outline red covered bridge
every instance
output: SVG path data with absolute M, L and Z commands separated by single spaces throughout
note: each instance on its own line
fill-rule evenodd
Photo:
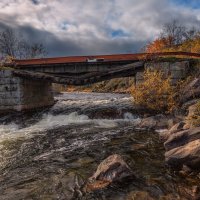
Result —
M 200 58 L 200 54 L 195 53 L 181 52 L 166 52 L 162 53 L 158 53 L 150 54 L 146 53 L 134 54 L 121 54 L 113 55 L 79 56 L 64 57 L 50 58 L 34 59 L 22 60 L 13 60 L 8 66 L 15 68 L 14 73 L 15 75 L 35 79 L 40 79 L 63 84 L 76 85 L 81 85 L 93 83 L 104 80 L 120 77 L 127 77 L 134 76 L 138 71 L 142 71 L 144 66 L 145 61 L 148 61 L 156 58 L 170 56 L 172 57 L 177 56 L 180 58 L 191 57 Z

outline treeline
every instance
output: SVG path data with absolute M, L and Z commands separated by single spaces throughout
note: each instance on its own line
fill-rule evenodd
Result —
M 37 58 L 41 58 L 46 56 L 47 54 L 46 48 L 45 48 L 43 44 L 39 42 L 33 43 L 25 39 L 22 33 L 19 33 L 10 28 L 7 28 L 7 29 L 0 31 L 0 55 L 1 61 L 12 58 L 22 59 Z
M 200 30 L 196 28 L 192 27 L 193 28 L 189 28 L 181 24 L 176 20 L 171 21 L 173 22 L 167 23 L 165 24 L 162 29 L 159 36 L 153 41 L 151 42 L 146 45 L 145 50 L 148 53 L 165 52 L 176 51 L 183 51 L 196 53 L 200 53 Z

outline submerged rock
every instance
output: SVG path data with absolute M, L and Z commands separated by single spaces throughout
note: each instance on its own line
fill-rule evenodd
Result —
M 115 182 L 120 182 L 126 179 L 126 178 L 135 177 L 132 171 L 120 155 L 115 154 L 110 156 L 103 161 L 101 162 L 93 176 L 88 179 L 88 181 L 85 186 L 84 189 L 86 192 L 90 192 L 96 190 L 102 189 L 106 187 Z

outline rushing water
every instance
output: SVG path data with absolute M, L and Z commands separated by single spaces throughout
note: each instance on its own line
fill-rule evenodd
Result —
M 187 177 L 184 177 L 174 173 L 165 166 L 163 145 L 159 140 L 157 133 L 150 131 L 139 130 L 135 126 L 140 119 L 135 113 L 132 104 L 132 100 L 129 95 L 119 94 L 109 94 L 65 93 L 57 97 L 57 102 L 52 108 L 35 113 L 27 114 L 16 114 L 5 116 L 0 119 L 0 199 L 3 200 L 55 200 L 81 199 L 112 200 L 169 199 L 190 199 L 192 187 L 199 185 L 200 177 L 192 175 Z M 113 186 L 103 190 L 88 194 L 81 194 L 79 188 L 94 172 L 100 162 L 110 155 L 116 153 L 122 155 L 139 179 L 137 180 Z

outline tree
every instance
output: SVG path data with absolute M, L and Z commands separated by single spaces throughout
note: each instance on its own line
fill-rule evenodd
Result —
M 167 39 L 163 38 L 157 38 L 157 39 L 150 43 L 146 45 L 146 52 L 149 53 L 154 53 L 163 51 L 166 47 L 168 42 Z
M 38 57 L 40 58 L 45 56 L 47 54 L 46 51 L 46 50 L 42 43 L 39 43 L 31 44 L 24 40 L 22 35 L 20 36 L 15 32 L 11 29 L 7 29 L 1 32 L 0 33 L 0 53 L 3 59 L 4 58 L 9 57 L 21 59 L 35 58 Z
M 174 21 L 165 24 L 162 29 L 158 38 L 157 38 L 152 42 L 146 45 L 146 52 L 151 53 L 167 51 L 180 51 L 197 52 L 195 53 L 200 52 L 200 31 L 197 29 L 193 27 L 192 28 L 188 28 L 180 24 L 177 20 L 172 20 Z
M 173 20 L 172 22 L 168 23 L 165 24 L 162 29 L 161 34 L 161 38 L 166 38 L 168 42 L 167 44 L 166 44 L 168 48 L 178 45 L 180 45 L 185 39 L 187 31 L 186 32 L 186 27 L 181 25 L 182 24 L 179 24 L 177 20 Z

